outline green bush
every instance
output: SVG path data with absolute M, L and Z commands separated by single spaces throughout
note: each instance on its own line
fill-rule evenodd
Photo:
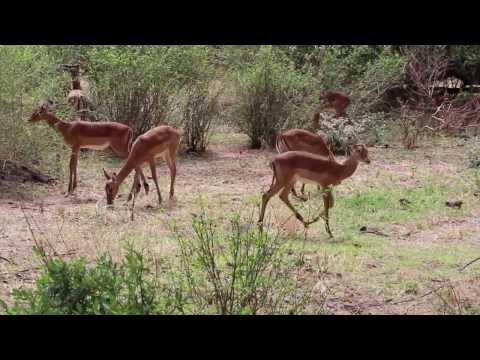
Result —
M 322 114 L 322 119 L 320 122 L 320 129 L 327 134 L 327 143 L 334 154 L 342 155 L 347 153 L 349 146 L 361 142 L 373 145 L 384 140 L 385 132 L 385 125 L 386 115 L 382 113 L 365 113 L 365 114 L 353 117 L 347 119 L 343 118 L 336 118 L 331 115 Z
M 98 314 L 151 314 L 160 312 L 157 306 L 157 294 L 154 282 L 150 274 L 150 270 L 145 265 L 143 255 L 129 246 L 123 261 L 119 264 L 114 262 L 110 256 L 104 254 L 94 261 L 93 266 L 88 266 L 84 258 L 74 259 L 68 262 L 58 257 L 46 259 L 42 269 L 42 275 L 36 280 L 34 289 L 13 289 L 13 296 L 16 304 L 10 308 L 6 308 L 7 314 L 54 314 L 75 315 Z
M 221 110 L 217 101 L 222 89 L 214 89 L 208 86 L 211 84 L 203 83 L 193 85 L 186 89 L 185 94 L 185 103 L 182 104 L 183 112 L 182 122 L 183 128 L 183 137 L 184 147 L 189 151 L 200 153 L 204 152 L 208 144 L 208 138 L 212 129 L 212 125 L 216 125 L 217 121 L 220 116 Z
M 66 314 L 71 315 L 102 314 L 293 314 L 302 312 L 310 298 L 310 291 L 301 289 L 297 281 L 291 277 L 300 262 L 300 256 L 295 254 L 279 236 L 274 236 L 267 231 L 261 232 L 252 218 L 245 220 L 233 215 L 228 226 L 221 227 L 204 214 L 193 218 L 192 232 L 184 232 L 174 228 L 173 233 L 179 244 L 179 257 L 149 259 L 141 252 L 135 250 L 131 244 L 126 245 L 126 252 L 120 263 L 116 262 L 106 253 L 89 264 L 83 257 L 67 260 L 46 254 L 45 249 L 34 248 L 42 262 L 41 273 L 35 282 L 33 288 L 12 290 L 13 306 L 0 302 L 7 314 Z
M 94 84 L 93 94 L 94 105 L 101 116 L 127 124 L 133 128 L 137 136 L 160 124 L 179 124 L 179 120 L 173 118 L 179 105 L 178 92 L 184 87 L 199 82 L 205 82 L 212 74 L 212 70 L 208 60 L 208 48 L 204 46 L 94 46 L 88 52 L 88 59 L 92 68 Z
M 233 75 L 236 83 L 237 101 L 235 112 L 238 126 L 250 137 L 252 148 L 259 148 L 263 144 L 274 146 L 276 135 L 279 130 L 292 126 L 305 117 L 306 97 L 311 96 L 313 80 L 309 74 L 297 70 L 294 63 L 282 52 L 276 50 L 271 46 L 262 46 L 255 54 L 252 62 L 244 64 L 236 68 Z
M 50 97 L 59 97 L 63 96 L 60 85 L 60 75 L 56 70 L 54 59 L 49 55 L 45 46 L 0 46 L 0 112 L 0 158 L 18 161 L 31 165 L 40 165 L 40 169 L 48 169 L 53 171 L 54 167 L 49 166 L 57 162 L 55 155 L 60 151 L 61 140 L 53 130 L 45 125 L 31 124 L 26 121 L 40 100 Z
M 284 242 L 280 237 L 261 231 L 252 219 L 242 220 L 239 215 L 233 215 L 228 226 L 221 227 L 203 213 L 192 220 L 193 234 L 182 234 L 177 231 L 177 237 L 180 248 L 180 266 L 176 283 L 177 289 L 182 289 L 183 299 L 190 299 L 183 304 L 189 304 L 191 311 L 198 313 L 239 314 L 260 314 L 297 313 L 301 311 L 310 294 L 300 292 L 295 281 L 291 279 L 292 271 L 299 262 Z
M 322 90 L 342 90 L 350 94 L 352 102 L 349 111 L 351 117 L 368 112 L 374 105 L 378 106 L 382 104 L 384 95 L 387 89 L 402 83 L 404 74 L 405 57 L 393 51 L 390 46 L 354 45 L 329 46 L 315 46 L 303 55 L 305 65 L 315 75 Z M 301 51 L 301 47 L 295 51 Z

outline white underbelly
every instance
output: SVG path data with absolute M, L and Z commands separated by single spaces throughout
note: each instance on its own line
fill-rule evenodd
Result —
M 81 146 L 81 148 L 95 150 L 103 150 L 107 149 L 110 145 L 110 143 L 106 142 L 108 143 L 93 145 L 89 145 Z
M 310 179 L 304 178 L 299 176 L 295 176 L 295 181 L 307 184 L 317 184 L 319 183 Z
M 164 161 L 165 159 L 165 157 L 167 153 L 167 151 L 164 151 L 155 155 L 155 159 L 162 158 Z

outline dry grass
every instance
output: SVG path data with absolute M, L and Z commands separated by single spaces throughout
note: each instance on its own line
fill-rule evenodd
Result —
M 401 145 L 384 149 L 370 148 L 372 165 L 360 165 L 356 173 L 335 190 L 337 201 L 331 215 L 335 240 L 329 240 L 320 221 L 305 234 L 301 226 L 278 198 L 272 199 L 267 209 L 267 220 L 282 230 L 301 251 L 305 251 L 305 263 L 299 278 L 305 287 L 314 287 L 314 300 L 308 311 L 326 311 L 336 313 L 443 313 L 435 294 L 423 297 L 440 279 L 447 279 L 466 289 L 462 293 L 463 301 L 472 301 L 478 281 L 479 262 L 462 272 L 457 269 L 480 254 L 480 200 L 474 196 L 474 179 L 471 170 L 467 170 L 464 147 L 449 139 L 436 139 L 415 150 L 404 150 Z M 152 256 L 172 256 L 178 248 L 171 235 L 170 226 L 174 222 L 183 227 L 189 226 L 192 214 L 199 212 L 203 205 L 212 217 L 222 218 L 234 211 L 257 214 L 261 193 L 270 186 L 272 173 L 267 164 L 274 152 L 247 149 L 248 140 L 243 134 L 216 133 L 205 156 L 179 157 L 175 199 L 158 205 L 155 191 L 146 196 L 143 192 L 136 205 L 136 219 L 130 223 L 128 208 L 123 206 L 131 181 L 131 176 L 122 188 L 113 212 L 96 204 L 103 196 L 103 168 L 120 168 L 120 161 L 98 153 L 82 154 L 79 164 L 79 181 L 76 197 L 64 198 L 61 193 L 66 188 L 64 183 L 52 186 L 1 184 L 5 190 L 0 201 L 0 298 L 8 300 L 10 290 L 21 285 L 30 285 L 36 274 L 37 262 L 32 253 L 33 240 L 26 223 L 24 213 L 31 220 L 37 237 L 48 241 L 57 252 L 66 256 L 84 256 L 91 259 L 106 251 L 119 258 L 125 240 L 134 240 L 137 246 L 148 249 Z M 394 198 L 408 195 L 419 204 L 410 210 L 398 206 L 382 209 L 383 194 L 390 194 Z M 295 203 L 307 217 L 313 217 L 322 206 L 313 187 L 308 187 L 314 200 L 305 204 Z M 158 168 L 162 196 L 167 199 L 169 181 L 168 168 L 160 162 Z M 359 233 L 360 225 L 375 226 L 389 237 Z M 357 209 L 355 199 L 363 194 L 372 202 L 371 215 L 368 208 Z M 442 200 L 463 200 L 463 207 L 459 211 L 445 207 Z M 442 184 L 445 193 L 429 193 L 431 184 Z

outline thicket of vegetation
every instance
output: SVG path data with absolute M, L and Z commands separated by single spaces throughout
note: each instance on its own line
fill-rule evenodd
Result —
M 51 170 L 58 161 L 54 155 L 60 143 L 58 136 L 44 126 L 33 126 L 25 122 L 37 102 L 47 97 L 56 99 L 59 104 L 55 110 L 59 116 L 69 119 L 75 116 L 64 101 L 71 81 L 67 74 L 58 70 L 58 64 L 82 61 L 85 70 L 83 75 L 89 86 L 88 92 L 93 108 L 93 119 L 108 119 L 129 124 L 137 136 L 158 124 L 170 124 L 183 129 L 183 150 L 202 152 L 207 148 L 209 135 L 216 123 L 228 122 L 250 136 L 252 147 L 271 146 L 278 130 L 291 127 L 311 128 L 311 120 L 318 103 L 318 95 L 325 90 L 337 90 L 347 92 L 353 101 L 349 109 L 350 127 L 337 126 L 331 116 L 322 112 L 321 130 L 332 134 L 331 145 L 340 152 L 345 148 L 345 139 L 373 131 L 369 139 L 378 139 L 381 133 L 378 129 L 391 119 L 402 122 L 406 147 L 413 146 L 425 126 L 442 130 L 468 126 L 472 121 L 472 116 L 459 106 L 434 114 L 434 110 L 402 109 L 401 105 L 415 101 L 424 105 L 433 102 L 437 94 L 430 90 L 435 82 L 449 76 L 459 76 L 465 84 L 476 84 L 480 79 L 480 51 L 478 46 L 339 46 L 323 45 L 319 46 L 0 46 L 0 104 L 0 158 L 17 160 Z M 430 120 L 417 122 L 425 114 Z
M 260 231 L 253 220 L 234 214 L 228 224 L 222 224 L 208 217 L 204 211 L 200 216 L 194 217 L 190 231 L 185 232 L 175 228 L 171 230 L 181 246 L 177 257 L 152 260 L 147 252 L 138 250 L 129 242 L 125 247 L 125 253 L 121 261 L 114 261 L 109 254 L 102 255 L 89 264 L 85 258 L 66 259 L 48 253 L 47 248 L 37 243 L 36 252 L 42 264 L 40 277 L 36 280 L 33 288 L 13 290 L 14 305 L 9 306 L 0 300 L 6 314 L 65 314 L 74 315 L 97 314 L 242 314 L 294 314 L 303 312 L 310 296 L 309 292 L 299 289 L 298 283 L 291 276 L 301 262 L 301 257 L 290 250 L 285 240 L 270 231 Z
M 326 46 L 0 46 L 0 158 L 18 161 L 53 174 L 66 168 L 67 157 L 61 158 L 64 147 L 60 136 L 44 124 L 29 124 L 27 120 L 39 101 L 49 98 L 57 101 L 52 111 L 68 122 L 76 115 L 64 101 L 72 83 L 70 76 L 58 68 L 59 64 L 82 61 L 84 79 L 87 83 L 93 121 L 112 120 L 130 125 L 137 136 L 160 124 L 169 124 L 182 130 L 182 150 L 202 153 L 208 148 L 209 138 L 216 126 L 226 124 L 248 135 L 252 149 L 273 146 L 277 132 L 291 127 L 311 128 L 313 115 L 318 109 L 320 93 L 330 90 L 346 92 L 352 98 L 347 118 L 335 119 L 332 114 L 321 113 L 320 127 L 328 136 L 328 141 L 335 153 L 344 153 L 349 144 L 360 141 L 371 145 L 385 141 L 386 129 L 393 125 L 399 130 L 395 134 L 407 149 L 415 148 L 424 134 L 474 135 L 480 122 L 478 99 L 464 87 L 448 89 L 438 83 L 453 75 L 466 85 L 480 84 L 480 46 Z M 38 243 L 36 249 L 42 263 L 41 275 L 32 288 L 13 291 L 15 304 L 3 307 L 8 314 L 269 314 L 303 313 L 312 294 L 300 289 L 293 275 L 303 261 L 301 253 L 292 251 L 284 239 L 268 231 L 260 232 L 252 220 L 234 216 L 224 225 L 202 214 L 194 217 L 189 231 L 173 228 L 172 233 L 180 247 L 175 257 L 152 260 L 145 252 L 128 245 L 123 258 L 115 262 L 107 253 L 90 262 L 83 258 L 67 260 L 49 253 Z M 473 145 L 468 149 L 469 166 L 480 168 L 480 147 Z

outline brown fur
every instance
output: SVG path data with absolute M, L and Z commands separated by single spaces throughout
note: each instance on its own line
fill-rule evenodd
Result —
M 336 118 L 341 117 L 346 117 L 347 115 L 346 110 L 350 104 L 350 98 L 347 94 L 340 92 L 333 92 L 329 91 L 323 93 L 320 97 L 320 99 L 326 107 L 323 108 L 326 110 L 334 110 L 336 115 L 335 116 Z
M 279 134 L 277 138 L 277 142 L 276 146 L 278 153 L 281 153 L 289 151 L 303 151 L 322 156 L 327 157 L 332 160 L 336 159 L 328 147 L 326 141 L 325 136 L 315 134 L 309 131 L 302 129 L 290 129 Z M 298 196 L 294 185 L 292 188 L 292 193 L 297 197 L 305 201 L 304 193 L 305 185 L 304 183 L 301 188 L 302 197 Z
M 318 135 L 307 130 L 301 129 L 290 129 L 279 134 L 277 140 L 277 152 L 282 153 L 288 151 L 303 151 L 333 159 L 334 155 L 328 147 L 325 137 L 321 135 Z
M 69 123 L 62 121 L 53 114 L 49 112 L 49 107 L 53 104 L 50 100 L 42 103 L 32 114 L 28 122 L 35 122 L 44 121 L 49 125 L 60 133 L 66 144 L 71 146 L 72 152 L 70 163 L 70 170 L 69 183 L 67 195 L 73 193 L 77 185 L 77 173 L 78 153 L 81 148 L 87 148 L 90 146 L 100 146 L 108 143 L 113 152 L 121 158 L 126 158 L 129 153 L 129 149 L 133 135 L 132 129 L 126 125 L 114 122 L 100 122 L 94 123 L 77 120 Z M 142 177 L 146 192 L 149 192 L 143 173 L 139 175 Z
M 310 223 L 306 223 L 302 217 L 289 201 L 288 194 L 297 180 L 306 180 L 319 184 L 324 191 L 323 199 L 324 201 L 324 211 L 319 217 L 325 216 L 327 231 L 331 236 L 328 220 L 328 210 L 333 207 L 334 199 L 329 187 L 340 184 L 343 180 L 353 175 L 360 161 L 361 162 L 370 163 L 367 147 L 362 144 L 352 146 L 352 154 L 342 163 L 314 154 L 302 151 L 292 151 L 280 154 L 275 157 L 270 165 L 273 170 L 273 179 L 271 187 L 262 197 L 262 206 L 260 212 L 259 223 L 263 223 L 266 205 L 271 198 L 276 194 L 281 191 L 279 196 L 284 203 L 293 211 L 297 218 L 307 227 Z
M 69 72 L 72 78 L 72 89 L 67 96 L 67 102 L 72 106 L 75 111 L 80 112 L 80 116 L 82 120 L 85 120 L 86 114 L 81 111 L 89 108 L 90 103 L 82 88 L 81 83 L 80 68 L 80 64 L 75 64 L 73 65 L 62 65 L 62 67 L 65 71 Z
M 139 137 L 133 144 L 129 155 L 118 174 L 109 175 L 104 169 L 104 173 L 107 180 L 105 188 L 108 204 L 112 204 L 118 192 L 119 187 L 124 180 L 134 169 L 139 173 L 142 165 L 146 162 L 150 165 L 153 180 L 156 186 L 159 203 L 161 204 L 162 200 L 157 178 L 155 160 L 157 157 L 161 157 L 166 161 L 169 168 L 171 181 L 170 186 L 170 199 L 172 199 L 174 194 L 174 185 L 176 174 L 176 155 L 180 141 L 180 132 L 171 126 L 158 126 L 148 131 Z M 137 189 L 138 177 L 136 172 L 134 179 L 132 189 Z M 138 191 L 133 190 L 132 215 L 133 221 L 133 210 L 135 202 L 135 198 Z

